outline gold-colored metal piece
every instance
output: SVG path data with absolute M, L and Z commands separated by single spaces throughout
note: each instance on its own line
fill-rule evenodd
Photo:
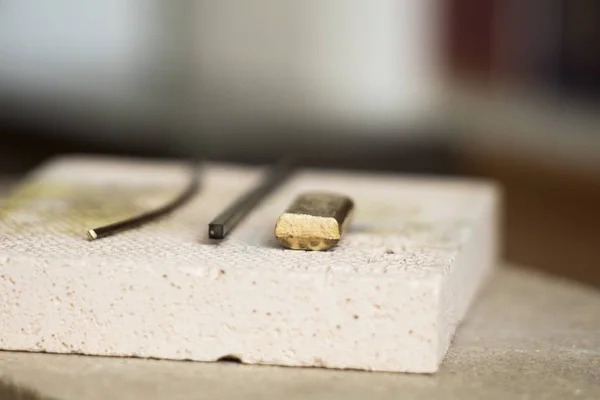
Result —
M 349 198 L 339 194 L 319 192 L 311 192 L 300 195 L 284 213 L 278 219 L 275 230 L 275 236 L 287 248 L 299 250 L 327 250 L 336 245 L 340 240 L 344 231 L 350 220 L 354 206 L 353 201 Z

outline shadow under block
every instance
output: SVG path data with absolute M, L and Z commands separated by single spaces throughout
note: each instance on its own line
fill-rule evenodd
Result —
M 79 157 L 54 160 L 27 177 L 0 209 L 0 349 L 115 356 L 127 356 L 214 361 L 224 357 L 236 357 L 245 363 L 435 373 L 447 350 L 456 328 L 497 262 L 497 226 L 498 192 L 493 184 L 476 181 L 302 170 L 260 205 L 224 241 L 214 242 L 205 237 L 207 224 L 227 203 L 260 180 L 260 170 L 222 165 L 205 165 L 199 195 L 167 218 L 135 230 L 92 242 L 85 239 L 87 230 L 162 204 L 181 190 L 188 178 L 185 165 L 120 159 Z M 284 250 L 274 236 L 275 221 L 298 194 L 315 190 L 334 191 L 348 195 L 355 203 L 354 219 L 339 244 L 326 253 Z

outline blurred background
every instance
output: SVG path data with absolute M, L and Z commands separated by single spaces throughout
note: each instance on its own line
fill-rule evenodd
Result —
M 5 190 L 26 172 L 53 155 L 67 153 L 103 153 L 149 157 L 200 157 L 208 160 L 262 164 L 293 153 L 311 166 L 411 173 L 487 177 L 500 181 L 505 191 L 504 256 L 509 261 L 600 287 L 600 3 L 596 0 L 245 0 L 206 0 L 174 2 L 151 0 L 56 1 L 6 0 L 0 3 L 0 179 Z

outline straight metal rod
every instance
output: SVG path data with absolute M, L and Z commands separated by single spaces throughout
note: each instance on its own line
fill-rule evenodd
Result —
M 210 239 L 222 239 L 235 228 L 235 226 L 249 214 L 263 198 L 267 196 L 277 188 L 280 184 L 286 180 L 293 170 L 293 161 L 287 160 L 277 164 L 270 169 L 264 179 L 254 188 L 239 198 L 220 214 L 210 222 L 208 227 Z

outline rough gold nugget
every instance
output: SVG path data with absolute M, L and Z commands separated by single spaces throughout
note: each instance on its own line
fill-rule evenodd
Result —
M 313 192 L 300 195 L 285 212 L 278 219 L 275 230 L 275 236 L 286 248 L 302 250 L 327 250 L 339 242 L 346 226 L 349 222 L 354 206 L 353 202 L 350 198 L 338 194 L 318 192 Z

